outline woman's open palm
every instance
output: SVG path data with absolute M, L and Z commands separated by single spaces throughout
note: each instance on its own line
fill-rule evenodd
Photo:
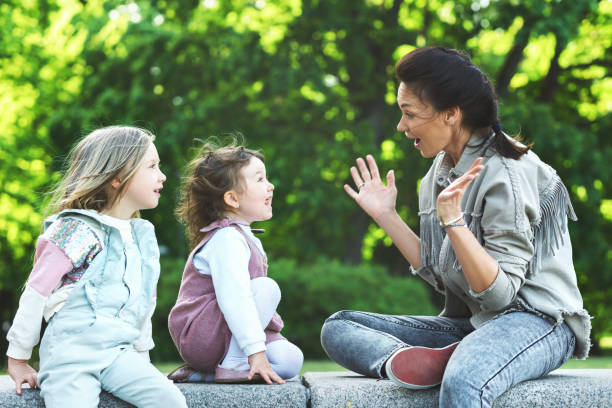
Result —
M 389 171 L 386 176 L 387 182 L 387 186 L 382 182 L 377 165 L 374 159 L 371 155 L 366 155 L 367 164 L 361 157 L 356 160 L 359 171 L 355 166 L 351 167 L 350 172 L 357 188 L 357 192 L 347 184 L 343 186 L 348 195 L 353 198 L 362 209 L 369 215 L 375 219 L 385 213 L 395 211 L 397 192 L 393 170 Z
M 481 163 L 483 159 L 480 157 L 475 160 L 469 170 L 464 174 L 455 180 L 441 192 L 438 196 L 436 205 L 438 218 L 441 220 L 447 221 L 455 218 L 461 215 L 461 200 L 469 184 L 477 177 L 479 173 L 484 167 Z

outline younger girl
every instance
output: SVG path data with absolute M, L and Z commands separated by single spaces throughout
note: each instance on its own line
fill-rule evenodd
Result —
M 301 350 L 279 334 L 284 324 L 275 310 L 280 300 L 279 286 L 267 276 L 267 259 L 261 244 L 249 227 L 252 222 L 266 220 L 272 217 L 272 199 L 274 186 L 267 180 L 263 157 L 259 152 L 233 145 L 219 148 L 207 143 L 201 153 L 190 165 L 190 173 L 184 189 L 182 205 L 178 210 L 179 217 L 186 224 L 193 248 L 186 264 L 177 301 L 169 316 L 169 331 L 181 355 L 188 364 L 176 370 L 168 376 L 176 382 L 197 381 L 239 382 L 264 379 L 269 385 L 274 381 L 280 384 L 298 374 L 303 362 Z
M 70 166 L 49 207 L 54 215 L 44 222 L 45 231 L 38 239 L 34 266 L 24 290 L 14 322 L 8 334 L 8 372 L 16 384 L 17 393 L 21 395 L 21 385 L 26 382 L 32 387 L 40 386 L 46 407 L 98 407 L 101 388 L 138 407 L 186 407 L 185 397 L 149 361 L 148 352 L 153 346 L 150 321 L 155 305 L 155 290 L 159 275 L 159 252 L 153 226 L 147 221 L 136 217 L 139 210 L 157 207 L 165 176 L 159 168 L 159 158 L 153 142 L 154 136 L 144 130 L 131 127 L 108 127 L 94 131 L 79 142 L 71 154 Z M 40 346 L 40 371 L 38 375 L 27 363 L 33 348 L 38 343 L 42 317 L 49 321 Z

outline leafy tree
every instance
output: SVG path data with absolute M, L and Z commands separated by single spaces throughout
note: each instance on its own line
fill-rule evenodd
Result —
M 394 63 L 401 55 L 419 45 L 438 44 L 467 50 L 498 86 L 504 129 L 535 142 L 535 151 L 558 171 L 569 188 L 580 222 L 571 224 L 575 264 L 586 307 L 594 314 L 594 339 L 612 333 L 612 315 L 605 302 L 612 295 L 611 244 L 612 212 L 611 175 L 606 166 L 612 158 L 610 135 L 612 8 L 609 2 L 592 0 L 453 0 L 361 0 L 194 1 L 190 0 L 121 1 L 32 0 L 27 2 L 5 1 L 0 7 L 0 82 L 2 107 L 0 145 L 0 298 L 5 331 L 14 313 L 21 288 L 31 266 L 35 239 L 39 232 L 44 195 L 58 179 L 65 154 L 80 136 L 97 127 L 119 123 L 139 125 L 153 130 L 167 180 L 159 208 L 142 214 L 153 221 L 172 277 L 188 251 L 182 229 L 173 214 L 184 165 L 193 153 L 194 139 L 236 131 L 243 131 L 250 147 L 262 148 L 275 189 L 275 218 L 262 226 L 268 229 L 263 241 L 271 259 L 288 258 L 305 267 L 323 256 L 349 264 L 382 264 L 394 275 L 404 275 L 408 266 L 386 236 L 344 193 L 341 186 L 350 180 L 348 168 L 356 157 L 373 152 L 383 172 L 394 167 L 399 188 L 398 209 L 411 227 L 417 230 L 417 185 L 431 163 L 419 157 L 395 128 L 399 113 L 395 105 Z M 159 290 L 162 305 L 170 305 L 176 289 L 162 279 Z M 157 315 L 156 327 L 164 327 L 165 316 Z

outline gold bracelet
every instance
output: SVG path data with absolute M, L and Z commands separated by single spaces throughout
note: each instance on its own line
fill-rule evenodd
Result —
M 441 219 L 439 220 L 440 224 L 440 225 L 443 229 L 456 223 L 462 219 L 463 218 L 463 214 L 460 215 L 460 216 L 447 222 Z M 464 224 L 465 226 L 465 223 Z

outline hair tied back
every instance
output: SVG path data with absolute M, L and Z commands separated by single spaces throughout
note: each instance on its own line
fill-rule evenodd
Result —
M 500 122 L 496 122 L 492 127 L 492 130 L 497 134 L 501 133 L 502 129 L 501 123 Z

